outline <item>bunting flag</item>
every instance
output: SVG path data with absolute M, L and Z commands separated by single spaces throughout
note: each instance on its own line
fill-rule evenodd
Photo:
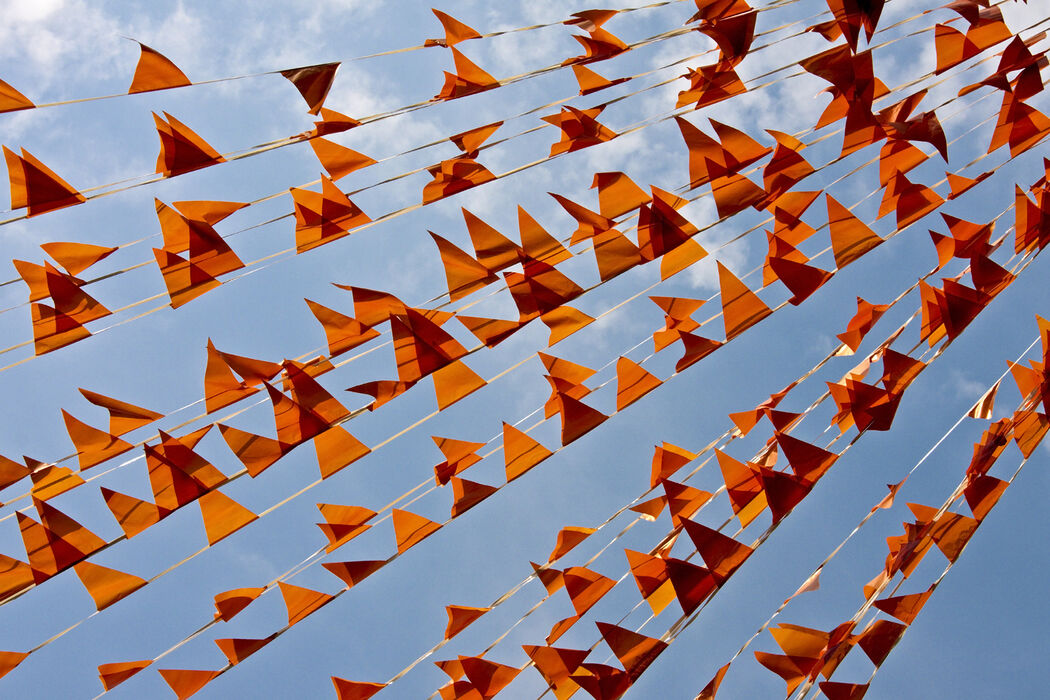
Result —
M 743 0 L 677 0 L 604 9 L 492 6 L 482 15 L 465 3 L 393 16 L 325 6 L 304 17 L 285 7 L 145 9 L 138 19 L 157 30 L 113 76 L 100 26 L 128 35 L 128 18 L 103 6 L 15 11 L 9 71 L 0 82 L 10 200 L 0 225 L 12 261 L 0 285 L 1 356 L 8 404 L 0 448 L 0 604 L 18 617 L 0 654 L 0 692 L 15 697 L 124 693 L 140 696 L 442 697 L 660 697 L 683 690 L 700 698 L 788 695 L 853 700 L 887 693 L 889 673 L 906 689 L 932 665 L 946 669 L 925 694 L 1033 696 L 1032 674 L 987 674 L 987 668 L 1039 668 L 1034 623 L 1009 611 L 1040 609 L 1046 595 L 1009 566 L 1038 571 L 1043 551 L 1022 534 L 1041 528 L 1035 472 L 1050 425 L 1050 336 L 1041 253 L 1050 241 L 1046 12 L 1031 2 L 966 0 L 907 9 L 879 0 L 800 0 L 797 7 Z M 1008 606 L 970 606 L 963 616 L 938 587 L 967 556 L 977 565 L 954 583 L 967 599 L 1004 599 Z M 887 658 L 919 620 L 936 634 L 891 667 Z M 856 609 L 838 610 L 834 590 L 860 592 Z M 988 546 L 1011 556 L 1006 568 L 986 565 Z M 1019 641 L 999 649 L 981 643 L 989 631 Z

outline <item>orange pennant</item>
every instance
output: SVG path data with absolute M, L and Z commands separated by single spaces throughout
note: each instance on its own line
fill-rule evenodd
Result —
M 441 11 L 432 8 L 431 10 L 443 27 L 445 34 L 444 39 L 433 40 L 429 39 L 425 42 L 424 46 L 440 46 L 451 47 L 460 42 L 483 37 L 477 31 L 460 21 Z
M 128 94 L 138 93 L 186 86 L 192 84 L 185 74 L 170 60 L 155 50 L 137 41 L 140 48 L 140 55 Z
M 160 674 L 175 694 L 179 700 L 185 700 L 198 692 L 213 679 L 219 675 L 220 671 L 191 670 L 187 669 L 159 669 Z
M 294 586 L 279 580 L 278 585 L 287 609 L 288 626 L 292 626 L 333 599 L 332 595 L 302 587 Z
M 3 151 L 8 169 L 12 209 L 27 208 L 27 216 L 31 217 L 51 211 L 85 202 L 87 198 L 70 185 L 22 147 L 20 156 L 3 145 Z
M 347 175 L 358 170 L 378 162 L 372 158 L 334 142 L 323 138 L 314 138 L 309 142 L 317 158 L 333 180 L 338 180 Z
M 33 108 L 36 105 L 24 95 L 4 81 L 0 80 L 0 113 Z
M 209 545 L 213 545 L 255 520 L 259 517 L 254 513 L 219 491 L 213 489 L 200 497 L 199 502 L 203 521 Z
M 376 512 L 366 508 L 355 506 L 348 506 L 318 503 L 317 506 L 325 522 L 316 524 L 330 541 L 324 550 L 329 553 L 371 528 L 366 523 L 375 516 Z
M 453 605 L 447 605 L 446 609 L 449 619 L 444 635 L 444 639 L 447 640 L 452 638 L 491 609 L 487 607 L 469 607 Z
M 405 510 L 393 509 L 391 513 L 398 553 L 402 553 L 432 534 L 441 528 L 441 524 Z
M 287 79 L 294 85 L 308 105 L 308 114 L 317 115 L 321 110 L 333 82 L 340 62 L 329 63 L 280 71 L 281 75 Z
M 214 597 L 214 604 L 216 608 L 215 619 L 220 619 L 224 621 L 229 621 L 263 593 L 267 589 L 260 587 L 246 588 L 234 589 L 220 593 Z
M 187 126 L 166 112 L 163 112 L 164 120 L 155 113 L 153 115 L 161 145 L 156 167 L 156 172 L 167 177 L 171 177 L 215 164 L 225 162 L 225 158 Z
M 841 269 L 881 243 L 883 239 L 876 234 L 859 219 L 830 195 L 826 195 L 830 236 L 837 267 Z
M 101 492 L 105 501 L 127 538 L 131 538 L 158 522 L 171 511 L 162 509 L 153 503 L 145 501 L 101 487 Z
M 508 423 L 503 422 L 503 438 L 505 461 L 505 470 L 507 482 L 513 481 L 553 454 L 553 453 L 537 441 Z
M 97 565 L 86 561 L 82 561 L 74 566 L 74 570 L 96 605 L 97 610 L 101 611 L 147 584 L 147 581 L 139 577 Z
M 110 690 L 147 667 L 152 664 L 152 660 L 142 660 L 140 661 L 107 663 L 97 666 L 99 678 L 105 690 Z
M 384 688 L 388 684 L 350 681 L 339 677 L 331 676 L 338 700 L 367 700 Z
M 753 292 L 727 268 L 719 262 L 717 265 L 723 309 L 723 317 L 727 341 L 730 340 L 771 314 L 772 310 Z

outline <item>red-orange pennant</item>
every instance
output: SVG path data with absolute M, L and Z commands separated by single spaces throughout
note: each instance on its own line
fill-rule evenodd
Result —
M 353 229 L 372 220 L 338 188 L 330 178 L 322 175 L 321 179 L 322 189 L 320 193 L 293 187 L 290 191 L 294 200 L 296 224 L 296 251 L 300 253 L 349 235 Z
M 873 605 L 880 610 L 895 617 L 906 625 L 910 625 L 918 614 L 932 593 L 932 589 L 923 592 L 891 597 L 874 601 Z
M 153 115 L 161 145 L 156 167 L 156 172 L 167 177 L 171 177 L 215 164 L 225 162 L 225 158 L 203 139 L 187 126 L 166 112 L 163 112 L 164 120 L 155 113 Z
M 649 637 L 625 628 L 607 623 L 599 622 L 596 623 L 603 638 L 623 665 L 629 679 L 634 682 L 667 646 L 667 642 Z
M 333 82 L 340 63 L 335 62 L 279 71 L 281 75 L 287 79 L 294 85 L 308 105 L 308 114 L 317 115 L 321 110 Z
M 3 151 L 8 169 L 12 209 L 27 208 L 27 216 L 31 217 L 58 209 L 78 204 L 87 200 L 84 196 L 22 147 L 20 156 L 3 145 Z
M 384 566 L 387 562 L 383 560 L 368 560 L 364 561 L 334 562 L 323 562 L 322 565 L 330 572 L 338 577 L 345 583 L 347 588 L 353 587 Z
M 376 683 L 352 681 L 333 676 L 331 678 L 336 692 L 337 700 L 367 700 L 387 686 L 385 683 Z

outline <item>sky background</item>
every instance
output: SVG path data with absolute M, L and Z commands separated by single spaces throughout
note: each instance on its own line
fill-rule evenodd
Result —
M 292 219 L 259 225 L 292 209 L 287 189 L 317 180 L 321 167 L 305 143 L 205 169 L 0 227 L 3 259 L 44 260 L 41 243 L 66 240 L 125 246 L 81 277 L 149 263 L 86 288 L 111 310 L 147 301 L 91 325 L 93 337 L 4 371 L 0 455 L 55 461 L 71 452 L 60 409 L 101 427 L 106 415 L 79 396 L 82 387 L 169 414 L 132 438 L 144 441 L 158 427 L 182 435 L 215 419 L 265 436 L 274 434 L 270 404 L 254 399 L 175 429 L 200 414 L 206 340 L 225 351 L 273 361 L 324 353 L 324 336 L 303 298 L 352 314 L 351 297 L 331 282 L 384 290 L 420 307 L 448 288 L 428 229 L 469 250 L 461 206 L 516 240 L 518 204 L 561 239 L 574 228 L 549 191 L 597 209 L 593 173 L 622 170 L 638 183 L 680 192 L 688 180 L 686 148 L 670 115 L 682 80 L 608 106 L 599 120 L 618 133 L 646 119 L 652 126 L 445 199 L 298 256 L 284 253 L 173 311 L 149 249 L 161 245 L 152 200 L 248 200 L 286 194 L 236 213 L 217 227 L 246 264 L 295 246 Z M 786 307 L 502 490 L 206 687 L 198 697 L 329 697 L 332 677 L 384 682 L 442 639 L 448 605 L 485 606 L 530 575 L 529 561 L 545 561 L 562 526 L 594 526 L 647 490 L 653 446 L 664 440 L 696 451 L 731 427 L 726 413 L 749 409 L 809 370 L 835 348 L 859 297 L 886 304 L 937 262 L 926 229 L 946 230 L 935 214 L 864 256 L 799 307 Z M 431 477 L 441 458 L 430 436 L 499 444 L 501 421 L 531 426 L 549 391 L 536 350 L 546 351 L 547 329 L 535 322 L 500 346 L 470 356 L 469 366 L 487 379 L 526 359 L 506 375 L 99 614 L 71 570 L 0 609 L 0 650 L 23 651 L 80 622 L 0 681 L 0 692 L 11 697 L 94 697 L 99 664 L 156 657 L 211 618 L 215 593 L 268 583 L 324 545 L 317 502 L 380 508 Z M 158 49 L 196 82 L 343 60 L 326 106 L 360 119 L 436 96 L 452 63 L 448 50 L 433 48 L 354 62 L 357 56 L 417 45 L 442 33 L 427 4 L 415 2 L 148 3 L 0 0 L 0 77 L 38 103 L 125 92 L 139 55 L 134 39 Z M 690 699 L 872 507 L 1036 338 L 1035 314 L 1050 315 L 1046 259 L 1037 259 L 906 392 L 891 433 L 866 433 L 626 695 Z M 1036 697 L 1042 688 L 1047 604 L 1046 448 L 1039 449 L 877 675 L 868 698 Z M 152 173 L 159 145 L 150 112 L 168 111 L 224 154 L 304 131 L 313 124 L 293 86 L 277 74 L 0 115 L 0 143 L 25 148 L 80 190 Z M 569 68 L 340 133 L 333 140 L 382 161 L 337 182 L 352 191 L 456 155 L 449 142 L 402 156 L 405 151 L 502 118 L 501 139 L 543 124 L 532 108 L 557 101 L 585 108 L 683 73 L 681 64 L 583 98 Z M 959 482 L 986 421 L 968 420 L 915 472 L 891 510 L 880 512 L 823 572 L 821 590 L 795 599 L 778 621 L 828 629 L 853 614 L 912 501 L 937 506 Z M 776 83 L 686 117 L 709 134 L 708 116 L 741 129 L 770 146 L 766 128 L 798 133 L 811 127 L 827 103 L 822 83 L 791 64 L 829 46 L 818 35 L 793 36 L 826 6 L 805 0 L 759 15 L 758 29 L 793 38 L 748 56 L 737 70 L 745 81 L 783 66 Z M 555 355 L 600 371 L 588 385 L 610 381 L 618 355 L 642 361 L 663 314 L 643 295 L 550 349 Z M 170 696 L 155 668 L 219 669 L 226 661 L 210 639 L 266 637 L 286 622 L 280 595 L 271 590 L 230 622 L 216 626 L 109 693 L 114 698 Z M 656 287 L 652 294 L 706 298 L 718 292 L 715 258 L 743 277 L 767 252 L 761 229 L 725 248 L 720 245 L 766 218 L 751 209 L 699 236 L 710 258 Z M 206 544 L 198 509 L 192 505 L 91 560 L 148 579 Z M 565 25 L 463 43 L 462 52 L 498 79 L 554 64 L 581 51 Z M 51 502 L 108 541 L 121 533 L 98 493 L 99 485 L 146 499 L 150 493 L 140 449 L 92 471 L 105 475 Z M 1000 97 L 986 88 L 937 111 L 949 139 L 952 171 L 986 151 Z M 1025 188 L 1042 176 L 1045 147 L 1036 147 L 942 212 L 984 223 L 1012 205 L 1015 182 Z M 931 33 L 903 36 L 956 15 L 941 8 L 878 39 L 905 37 L 875 54 L 875 73 L 891 87 L 924 75 L 935 66 Z M 256 513 L 317 479 L 313 449 L 303 445 L 256 479 L 240 479 L 221 490 Z M 487 3 L 458 0 L 440 8 L 484 33 L 562 19 L 589 6 L 578 2 Z M 878 153 L 873 147 L 821 171 L 814 179 L 883 236 L 893 231 L 892 216 L 874 223 L 880 197 L 875 167 L 838 179 Z M 535 579 L 440 650 L 431 661 L 480 653 L 544 595 Z M 713 48 L 713 41 L 693 31 L 590 66 L 609 79 L 649 71 Z M 433 391 L 422 385 L 345 427 L 374 446 L 434 411 Z M 516 666 L 526 661 L 520 644 L 542 644 L 552 625 L 573 612 L 562 591 L 517 626 L 485 658 Z M 727 675 L 720 698 L 779 697 L 784 682 L 755 662 L 750 651 L 780 652 L 766 631 Z M 352 409 L 365 404 L 346 387 L 395 376 L 392 352 L 385 347 L 321 377 L 321 383 Z M 695 6 L 681 2 L 616 17 L 605 28 L 629 43 L 683 26 Z M 560 134 L 550 126 L 483 151 L 478 160 L 497 174 L 543 157 Z M 557 643 L 583 649 L 598 640 L 593 620 L 616 622 L 639 601 L 628 578 Z M 659 280 L 650 264 L 609 281 L 572 304 L 594 317 Z M 615 580 L 627 570 L 622 549 L 649 550 L 671 527 L 666 513 L 655 523 L 638 523 L 590 566 Z M 351 196 L 373 218 L 420 201 L 425 171 Z M 25 285 L 19 282 L 0 287 L 0 329 L 8 347 L 32 339 Z M 26 559 L 13 510 L 31 508 L 21 483 L 0 494 L 0 553 Z M 394 550 L 388 518 L 326 560 L 384 559 Z M 834 358 L 781 406 L 801 411 L 861 359 Z M 448 679 L 428 660 L 377 697 L 426 698 Z M 632 520 L 623 515 L 570 553 L 558 566 L 582 565 Z M 861 348 L 867 353 L 918 307 L 914 292 L 882 319 Z M 987 75 L 987 64 L 933 88 L 920 109 L 930 109 Z M 241 466 L 214 429 L 197 451 L 228 475 Z M 467 314 L 514 318 L 510 295 L 485 291 Z M 407 507 L 433 520 L 446 520 L 451 497 L 445 487 Z M 1014 32 L 1045 18 L 1045 10 L 1010 1 L 1002 9 Z M 487 484 L 503 483 L 503 456 L 499 451 L 462 475 Z M 341 584 L 316 564 L 288 582 L 334 594 Z M 599 281 L 590 252 L 558 267 L 585 288 Z M 795 435 L 826 444 L 831 408 L 824 404 Z M 930 4 L 898 0 L 887 3 L 880 28 L 914 16 Z M 931 552 L 902 593 L 924 589 L 945 561 Z M 530 668 L 503 695 L 537 698 L 544 683 Z M 856 650 L 835 679 L 866 682 L 871 664 Z M 677 344 L 644 365 L 662 379 L 670 376 L 681 349 Z M 699 227 L 718 219 L 709 196 L 682 210 Z M 932 186 L 947 168 L 936 155 L 908 176 Z M 839 154 L 835 135 L 803 153 L 816 166 Z M 728 450 L 745 461 L 769 435 L 764 427 Z M 615 406 L 613 382 L 585 400 L 607 414 Z M 678 617 L 674 604 L 641 631 L 656 637 Z M 712 462 L 690 484 L 713 492 L 722 481 Z M 994 417 L 1008 415 L 1020 398 L 1007 379 Z M 993 474 L 1006 479 L 1022 458 L 1011 444 Z M 714 527 L 731 514 L 723 497 L 699 518 Z M 553 450 L 559 439 L 556 420 L 530 433 Z M 1004 162 L 1002 149 L 964 173 L 974 175 Z M 774 284 L 762 296 L 772 307 L 789 296 Z M 815 227 L 825 222 L 820 200 L 804 217 Z M 903 352 L 918 341 L 914 321 L 897 347 Z M 739 538 L 750 543 L 769 522 L 766 515 Z M 0 356 L 1 367 L 29 356 L 24 347 Z M 446 327 L 469 348 L 475 340 L 452 321 Z M 803 247 L 812 256 L 827 243 L 822 231 Z M 587 660 L 616 664 L 603 644 Z M 643 608 L 622 623 L 636 629 L 647 617 Z M 18 278 L 11 263 L 3 262 L 0 282 Z M 700 332 L 722 340 L 720 320 Z M 1039 94 L 1029 104 L 1046 112 L 1050 101 Z M 706 319 L 719 308 L 715 299 L 696 315 Z M 1014 216 L 1007 213 L 995 230 L 1006 234 Z M 832 268 L 827 252 L 813 263 Z

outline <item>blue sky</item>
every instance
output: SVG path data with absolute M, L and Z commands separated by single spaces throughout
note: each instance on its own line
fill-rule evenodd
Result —
M 925 229 L 945 230 L 933 214 L 847 268 L 800 307 L 786 307 L 499 492 L 205 688 L 198 697 L 329 697 L 332 677 L 384 682 L 442 639 L 446 605 L 486 606 L 531 574 L 530 561 L 545 561 L 561 526 L 594 526 L 647 489 L 653 445 L 666 441 L 697 451 L 730 427 L 726 413 L 749 409 L 826 357 L 855 310 L 855 296 L 885 304 L 931 269 L 937 259 Z M 637 183 L 680 192 L 687 181 L 686 149 L 670 115 L 682 80 L 609 106 L 599 120 L 617 132 L 651 119 L 647 128 L 440 201 L 298 256 L 285 253 L 174 311 L 163 295 L 91 325 L 94 337 L 3 371 L 5 418 L 0 425 L 0 455 L 55 461 L 71 452 L 59 408 L 100 427 L 106 415 L 80 398 L 78 386 L 170 414 L 132 438 L 145 441 L 157 427 L 180 435 L 214 420 L 272 436 L 272 411 L 255 399 L 181 426 L 200 414 L 206 340 L 229 352 L 275 361 L 324 352 L 324 336 L 302 299 L 309 298 L 352 315 L 351 298 L 331 282 L 381 289 L 420 307 L 447 288 L 428 229 L 470 250 L 460 206 L 516 239 L 518 204 L 561 239 L 573 229 L 548 190 L 596 209 L 592 173 L 623 170 Z M 157 657 L 212 618 L 212 596 L 227 589 L 266 585 L 323 546 L 316 502 L 380 508 L 429 479 L 441 457 L 430 436 L 499 444 L 501 421 L 531 426 L 549 391 L 536 351 L 546 351 L 547 331 L 535 322 L 499 347 L 470 356 L 470 367 L 487 379 L 525 359 L 515 370 L 88 620 L 95 607 L 71 570 L 1 608 L 0 649 L 22 652 L 79 623 L 0 681 L 4 693 L 25 697 L 92 697 L 99 692 L 96 665 Z M 194 82 L 343 60 L 326 106 L 359 118 L 430 99 L 453 62 L 445 49 L 432 48 L 355 62 L 357 56 L 418 45 L 442 32 L 427 5 L 415 2 L 149 3 L 7 0 L 0 35 L 0 77 L 40 104 L 126 91 L 142 41 L 171 58 Z M 1043 259 L 1037 259 L 907 391 L 891 432 L 865 434 L 626 696 L 691 698 L 885 493 L 885 484 L 899 481 L 1037 335 L 1034 314 L 1050 315 Z M 1035 696 L 1047 613 L 1044 579 L 1049 563 L 1040 498 L 1049 484 L 1041 447 L 880 671 L 867 697 Z M 313 123 L 295 89 L 277 74 L 171 90 L 0 115 L 0 142 L 25 148 L 81 190 L 152 173 L 159 147 L 150 112 L 169 111 L 224 153 L 308 130 Z M 558 108 L 515 117 L 555 100 L 585 108 L 685 72 L 678 66 L 581 99 L 568 68 L 351 130 L 332 139 L 382 161 L 338 182 L 373 219 L 419 201 L 426 173 L 368 186 L 455 155 L 452 143 L 404 153 L 477 125 L 506 120 L 496 138 L 516 137 L 478 156 L 496 174 L 544 157 L 559 134 L 551 127 L 517 137 Z M 0 227 L 5 258 L 42 262 L 41 242 L 77 241 L 125 247 L 82 275 L 90 278 L 147 262 L 160 244 L 153 200 L 256 200 L 316 180 L 321 170 L 310 148 L 300 143 Z M 893 509 L 879 513 L 824 571 L 821 590 L 797 598 L 778 621 L 828 629 L 853 614 L 913 500 L 937 506 L 960 480 L 985 422 L 965 421 L 908 482 Z M 798 74 L 795 62 L 828 46 L 808 33 L 749 56 L 738 69 L 744 81 L 784 66 L 776 83 L 686 117 L 710 134 L 709 116 L 773 145 L 764 128 L 801 133 L 824 109 L 823 81 Z M 555 355 L 601 371 L 588 385 L 608 381 L 618 355 L 642 361 L 663 315 L 643 295 L 549 350 Z M 715 257 L 742 276 L 761 262 L 767 248 L 761 229 L 723 248 L 766 216 L 749 210 L 698 237 L 712 256 L 650 292 L 706 299 L 718 291 Z M 190 506 L 91 560 L 149 579 L 206 544 L 197 507 Z M 464 43 L 462 51 L 498 79 L 558 63 L 580 51 L 567 26 L 552 27 Z M 99 485 L 144 498 L 150 494 L 140 449 L 86 474 L 107 473 L 51 502 L 107 540 L 121 534 L 98 494 Z M 280 595 L 272 590 L 240 614 L 170 653 L 153 668 L 217 669 L 226 661 L 210 639 L 266 637 L 286 622 Z M 294 247 L 292 220 L 254 227 L 291 210 L 284 196 L 246 208 L 217 227 L 245 263 Z M 986 151 L 1000 98 L 987 89 L 940 109 L 955 171 Z M 302 445 L 257 479 L 238 479 L 222 491 L 257 513 L 317 479 L 314 450 Z M 483 32 L 557 21 L 588 6 L 575 2 L 485 3 L 458 0 L 440 8 Z M 1014 182 L 1026 188 L 1043 174 L 1039 146 L 942 211 L 984 223 L 1012 205 Z M 893 232 L 892 216 L 874 223 L 880 195 L 875 167 L 838 179 L 878 153 L 872 147 L 815 175 L 818 182 L 883 236 Z M 544 596 L 536 580 L 439 650 L 431 661 L 480 653 Z M 345 426 L 373 447 L 432 413 L 433 394 L 423 385 Z M 693 31 L 590 66 L 608 78 L 638 74 L 711 49 L 713 42 Z M 526 662 L 520 644 L 542 644 L 552 624 L 573 612 L 562 591 L 517 625 L 485 658 L 516 666 Z M 875 73 L 892 88 L 933 70 L 932 36 L 927 32 L 876 51 Z M 161 276 L 152 262 L 87 287 L 110 310 L 164 294 Z M 720 697 L 779 697 L 783 682 L 755 662 L 749 651 L 779 651 L 766 631 L 729 673 Z M 352 409 L 364 404 L 345 387 L 395 376 L 392 352 L 382 348 L 321 377 L 321 383 Z M 680 27 L 694 6 L 683 2 L 615 17 L 606 27 L 629 43 Z M 651 549 L 671 527 L 666 513 L 655 523 L 637 523 L 590 566 L 615 580 L 627 571 L 622 549 Z M 616 622 L 639 601 L 628 578 L 557 644 L 582 649 L 598 640 L 593 620 Z M 660 278 L 651 264 L 601 285 L 574 304 L 595 318 Z M 0 323 L 6 347 L 32 338 L 25 285 L 0 286 Z M 793 392 L 782 408 L 800 412 L 861 359 L 837 357 Z M 330 561 L 384 559 L 393 552 L 390 523 L 385 520 L 332 555 Z M 1 494 L 0 553 L 26 558 L 12 511 L 31 507 L 21 483 Z M 428 660 L 377 697 L 427 697 L 448 679 Z M 759 32 L 806 20 L 777 34 L 792 36 L 826 6 L 805 0 L 759 15 Z M 559 565 L 583 565 L 631 521 L 623 515 L 570 553 Z M 112 690 L 112 697 L 167 697 L 171 693 L 152 668 Z M 869 352 L 918 307 L 914 292 L 880 321 L 860 351 Z M 933 88 L 920 109 L 930 109 L 986 75 L 986 65 Z M 585 288 L 599 281 L 590 253 L 581 245 L 561 269 Z M 241 467 L 214 429 L 198 451 L 227 474 Z M 467 314 L 514 317 L 509 295 L 484 291 Z M 436 521 L 448 518 L 447 487 L 405 507 Z M 333 594 L 341 585 L 315 564 L 288 581 Z M 1015 32 L 1041 19 L 1046 12 L 1010 1 L 1002 9 Z M 832 412 L 825 404 L 800 426 L 798 437 L 820 443 Z M 489 484 L 503 483 L 499 451 L 462 476 Z M 922 2 L 896 0 L 885 7 L 882 28 L 928 9 Z M 539 697 L 544 683 L 528 669 L 503 693 L 508 697 Z M 908 176 L 929 186 L 942 178 L 946 165 L 936 155 Z M 765 427 L 728 448 L 741 461 L 752 456 L 769 434 Z M 813 165 L 824 165 L 838 154 L 839 136 L 803 151 Z M 871 665 L 855 650 L 838 679 L 863 683 Z M 718 219 L 708 196 L 682 210 L 699 227 Z M 673 373 L 678 344 L 645 364 L 661 379 Z M 886 33 L 887 40 L 953 17 L 939 11 Z M 933 552 L 904 592 L 935 578 L 944 560 Z M 722 482 L 712 462 L 689 483 L 713 492 Z M 656 637 L 679 615 L 675 605 L 641 630 Z M 614 407 L 613 384 L 585 399 L 606 414 Z M 699 518 L 714 528 L 730 514 L 723 497 Z M 1009 414 L 1019 397 L 1006 380 L 995 417 Z M 531 434 L 549 447 L 558 445 L 558 424 L 549 422 Z M 1005 479 L 1021 458 L 1011 445 L 994 474 Z M 1003 148 L 966 173 L 972 175 L 1005 161 Z M 789 296 L 775 284 L 762 294 L 771 307 Z M 904 352 L 918 340 L 914 320 L 897 348 Z M 766 515 L 739 538 L 750 543 L 769 522 Z M 3 354 L 0 367 L 29 356 L 26 348 Z M 824 222 L 820 200 L 805 217 L 816 227 Z M 804 249 L 814 256 L 828 240 L 822 231 Z M 603 644 L 588 660 L 613 664 Z M 647 618 L 642 609 L 622 623 L 636 628 Z M 695 316 L 706 319 L 719 309 L 716 298 Z M 717 318 L 701 333 L 723 339 Z M 452 322 L 456 337 L 471 348 L 474 340 Z M 1008 212 L 995 231 L 1004 234 L 1014 219 Z M 1050 110 L 1045 94 L 1029 103 Z M 18 277 L 4 261 L 2 280 Z M 813 263 L 832 268 L 828 252 Z

